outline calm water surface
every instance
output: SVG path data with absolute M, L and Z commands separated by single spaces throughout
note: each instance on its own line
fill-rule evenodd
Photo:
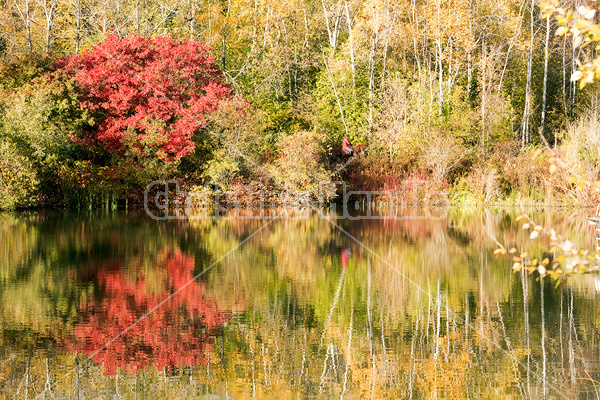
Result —
M 336 220 L 337 225 L 314 214 L 295 220 L 230 220 L 154 221 L 143 213 L 96 214 L 51 212 L 0 215 L 0 398 L 238 398 L 597 398 L 600 382 L 600 281 L 592 276 L 578 276 L 555 286 L 555 282 L 511 271 L 512 259 L 492 255 L 496 247 L 491 237 L 536 257 L 552 256 L 544 239 L 531 241 L 515 219 L 517 210 L 404 210 L 405 220 Z M 584 219 L 590 210 L 532 209 L 529 214 L 541 225 L 552 227 L 579 246 L 593 247 L 594 232 Z

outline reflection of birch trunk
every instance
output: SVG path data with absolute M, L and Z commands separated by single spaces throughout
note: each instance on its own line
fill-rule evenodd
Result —
M 543 396 L 545 399 L 547 391 L 546 388 L 546 364 L 547 360 L 546 360 L 545 337 L 545 319 L 544 296 L 544 282 L 543 278 L 540 278 L 540 286 L 541 308 L 541 336 L 542 358 L 542 374 Z
M 342 399 L 346 391 L 348 378 L 348 374 L 351 360 L 352 350 L 351 346 L 352 340 L 353 321 L 354 307 L 354 301 L 352 298 L 351 303 L 351 316 L 350 323 L 348 331 L 348 341 L 346 359 L 346 366 L 344 374 L 344 380 L 342 393 L 341 397 Z
M 561 370 L 564 378 L 565 377 L 564 362 L 564 357 L 563 336 L 563 305 L 564 291 L 562 287 L 561 289 L 560 302 L 560 307 L 559 328 L 559 340 L 560 344 L 561 364 Z
M 470 352 L 469 334 L 470 324 L 470 310 L 469 295 L 466 291 L 465 294 L 465 315 L 464 319 L 465 323 L 465 343 L 464 345 L 467 356 L 469 356 Z
M 52 377 L 50 371 L 49 364 L 49 360 L 47 357 L 45 360 L 46 374 L 46 378 L 44 396 L 45 398 L 45 393 L 48 392 L 52 398 L 53 397 L 55 396 L 52 393 Z
M 337 374 L 337 370 L 335 358 L 335 347 L 333 343 L 329 343 L 326 354 L 323 367 L 323 371 L 321 375 L 319 390 L 319 393 L 322 393 L 322 390 L 325 383 L 325 379 L 327 375 L 328 365 L 329 360 L 331 357 L 332 370 Z
M 394 384 L 394 377 L 389 365 L 390 364 L 389 359 L 387 352 L 386 343 L 385 337 L 383 308 L 382 307 L 380 316 L 381 320 L 380 319 L 381 325 L 381 331 L 382 351 L 383 355 L 384 375 L 389 377 L 389 383 L 392 388 Z
M 210 370 L 211 361 L 211 357 L 209 357 L 206 367 L 206 382 L 207 382 L 205 394 L 208 395 L 209 393 L 210 381 L 211 377 Z
M 569 286 L 570 303 L 568 307 L 568 311 L 569 337 L 568 344 L 569 358 L 570 376 L 572 385 L 576 385 L 576 374 L 574 354 L 573 339 L 574 324 L 573 307 L 573 297 L 572 282 L 570 288 Z
M 265 345 L 263 341 L 261 349 L 261 354 L 263 362 L 263 372 L 264 376 L 263 381 L 265 386 L 265 390 L 269 389 L 268 388 L 268 378 L 269 374 L 268 369 L 268 362 L 266 358 L 266 352 L 269 349 L 265 350 Z
M 337 289 L 326 321 L 324 327 L 321 337 L 320 348 L 322 348 L 325 337 L 329 328 L 334 311 L 337 305 L 343 284 L 346 272 L 346 269 L 344 268 L 340 276 Z M 323 371 L 321 377 L 321 381 L 319 389 L 319 393 L 321 393 L 323 384 L 324 384 L 327 370 L 327 365 L 331 351 L 332 362 L 335 367 L 334 353 L 333 348 L 331 343 L 328 347 L 326 356 L 324 362 L 324 366 Z
M 249 340 L 249 348 L 251 360 L 252 387 L 253 397 L 254 398 L 256 398 L 256 374 L 255 349 L 253 340 Z
M 445 362 L 449 362 L 448 358 L 450 353 L 450 310 L 448 298 L 448 295 L 446 295 L 446 307 L 445 305 L 446 313 L 446 333 L 447 345 L 447 349 L 445 353 Z
M 369 342 L 369 346 L 371 361 L 371 367 L 372 369 L 370 386 L 371 388 L 371 393 L 373 393 L 374 386 L 375 370 L 375 358 L 373 344 L 373 328 L 371 304 L 371 286 L 372 280 L 370 258 L 368 261 L 368 278 L 367 283 L 368 287 L 367 294 L 367 333 Z
M 530 332 L 529 327 L 528 292 L 528 283 L 525 274 L 524 268 L 521 272 L 523 295 L 524 316 L 525 332 L 526 346 L 527 354 L 527 393 L 529 397 L 531 397 L 530 376 L 530 364 L 531 360 L 530 349 Z
M 464 319 L 465 323 L 465 341 L 464 345 L 467 365 L 470 365 L 471 361 L 471 347 L 469 341 L 469 332 L 470 326 L 469 322 L 470 318 L 470 311 L 469 294 L 465 291 L 465 315 Z M 470 398 L 470 376 L 471 368 L 466 369 L 466 384 L 467 398 Z
M 484 336 L 483 314 L 484 314 L 483 306 L 484 302 L 483 295 L 484 297 L 483 280 L 484 271 L 483 268 L 483 262 L 481 262 L 480 282 L 479 287 L 480 285 L 479 292 L 479 308 L 480 306 L 479 318 L 480 324 L 478 342 L 480 351 L 482 347 L 482 340 Z M 483 253 L 480 258 L 483 260 Z
M 433 393 L 436 399 L 437 397 L 437 379 L 439 364 L 439 359 L 438 361 L 439 353 L 439 343 L 441 320 L 440 316 L 441 312 L 441 282 L 438 278 L 437 295 L 436 300 L 437 304 L 435 336 L 434 366 L 434 388 Z
M 324 329 L 321 337 L 320 346 L 321 348 L 323 345 L 324 339 L 330 325 L 333 313 L 339 300 L 339 298 L 343 283 L 345 277 L 346 269 L 343 269 L 339 279 L 338 285 L 331 308 L 326 321 L 324 325 Z
M 75 357 L 75 361 L 76 365 L 75 366 L 75 374 L 76 380 L 75 382 L 76 398 L 79 399 L 81 398 L 81 388 L 80 369 L 80 365 L 78 353 L 76 351 Z
M 117 372 L 115 376 L 115 388 L 116 398 L 118 399 L 122 398 L 122 396 L 120 390 L 119 382 L 119 378 L 120 374 L 118 369 Z M 166 381 L 167 373 L 166 369 L 164 372 L 165 383 Z
M 417 319 L 415 323 L 415 327 L 412 338 L 411 343 L 411 352 L 410 359 L 412 362 L 412 367 L 411 371 L 409 375 L 409 386 L 408 390 L 409 394 L 411 400 L 412 398 L 413 388 L 413 384 L 414 378 L 416 374 L 416 365 L 415 348 L 415 344 L 418 334 L 419 325 L 420 319 L 420 314 L 418 314 Z
M 29 397 L 30 374 L 31 360 L 31 356 L 29 356 L 27 360 L 26 372 L 25 381 L 25 399 L 28 399 Z
M 435 342 L 434 359 L 436 360 L 438 359 L 439 347 L 440 323 L 441 324 L 440 320 L 441 306 L 441 292 L 440 294 L 441 287 L 441 283 L 439 279 L 438 278 L 437 293 L 436 299 L 437 305 L 436 321 L 435 334 Z
M 502 315 L 501 309 L 498 302 L 496 302 L 499 318 L 500 323 L 502 328 L 504 340 L 507 346 L 508 351 L 511 356 L 510 358 L 512 362 L 512 367 L 516 381 L 520 391 L 521 397 L 522 398 L 524 397 L 524 393 L 519 373 L 517 361 L 514 355 L 514 352 L 512 348 L 510 338 L 508 337 Z

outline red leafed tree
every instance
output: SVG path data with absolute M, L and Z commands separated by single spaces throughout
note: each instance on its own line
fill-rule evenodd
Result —
M 135 277 L 127 276 L 126 270 L 114 267 L 96 272 L 94 276 L 104 294 L 101 299 L 93 300 L 81 305 L 82 320 L 75 326 L 74 337 L 67 339 L 66 348 L 87 355 L 93 354 L 94 361 L 103 365 L 107 375 L 114 375 L 118 367 L 131 374 L 150 365 L 160 370 L 167 368 L 188 365 L 199 365 L 207 363 L 216 336 L 230 316 L 230 311 L 220 309 L 215 301 L 207 298 L 203 282 L 192 281 L 195 259 L 176 250 L 165 252 L 157 258 L 158 267 L 150 275 L 139 271 Z M 181 290 L 169 300 L 163 303 L 164 299 L 177 290 Z M 137 323 L 149 310 L 155 311 Z
M 169 37 L 160 36 L 150 39 L 135 34 L 120 38 L 113 34 L 83 54 L 63 58 L 57 64 L 58 68 L 66 71 L 73 75 L 81 90 L 82 102 L 97 118 L 95 129 L 84 133 L 77 139 L 87 145 L 100 147 L 112 153 L 122 153 L 129 149 L 151 148 L 164 161 L 173 161 L 194 152 L 193 134 L 206 124 L 206 116 L 232 97 L 231 91 L 224 81 L 223 75 L 216 65 L 209 46 L 195 42 L 178 42 Z

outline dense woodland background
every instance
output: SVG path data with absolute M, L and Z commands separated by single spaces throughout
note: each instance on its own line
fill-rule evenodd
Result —
M 541 15 L 539 3 L 533 0 L 291 1 L 110 1 L 8 0 L 0 2 L 0 173 L 2 178 L 0 208 L 114 206 L 138 201 L 145 185 L 155 178 L 180 178 L 188 190 L 214 184 L 225 190 L 256 179 L 280 189 L 317 191 L 320 182 L 344 179 L 355 189 L 397 189 L 418 180 L 418 201 L 427 202 L 429 194 L 452 188 L 455 199 L 490 203 L 527 199 L 539 202 L 593 203 L 598 195 L 595 188 L 578 181 L 596 181 L 600 171 L 599 92 L 592 84 L 582 89 L 570 79 L 580 61 L 594 56 L 593 49 L 582 49 L 571 35 L 557 36 L 555 19 Z M 154 78 L 197 65 L 223 88 L 218 101 L 193 114 L 202 120 L 186 127 L 191 145 L 171 146 L 179 139 L 164 132 L 174 132 L 183 118 L 178 107 L 157 111 L 156 140 L 150 140 L 150 125 L 129 126 L 116 147 L 104 140 L 110 118 L 132 118 L 133 110 L 110 114 L 112 98 L 89 97 L 104 86 L 82 78 L 81 71 L 96 73 L 82 65 L 110 63 L 110 57 L 101 58 L 92 46 L 104 41 L 104 55 L 115 51 L 132 57 L 130 67 L 141 73 L 146 67 L 144 48 L 156 48 Z M 339 160 L 331 155 L 347 132 L 354 144 L 364 142 L 367 153 L 339 172 Z M 194 89 L 204 92 L 207 82 L 188 85 L 182 75 L 172 80 L 185 86 L 178 95 L 163 95 L 191 108 Z M 546 140 L 562 160 L 556 172 L 548 170 L 547 159 L 535 152 Z M 191 56 L 169 65 L 167 47 Z M 581 5 L 577 2 L 568 2 L 567 9 Z M 123 95 L 117 84 L 113 94 Z

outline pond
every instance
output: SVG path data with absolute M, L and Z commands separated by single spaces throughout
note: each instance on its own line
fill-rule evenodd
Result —
M 593 275 L 577 276 L 560 282 L 512 271 L 512 256 L 494 256 L 495 240 L 539 256 L 553 256 L 545 239 L 531 240 L 516 220 L 517 209 L 405 209 L 374 218 L 339 219 L 331 212 L 320 214 L 290 210 L 260 219 L 241 214 L 231 218 L 157 221 L 142 212 L 89 213 L 43 212 L 0 215 L 0 398 L 274 398 L 597 398 L 600 387 L 600 280 Z M 529 209 L 528 214 L 538 223 L 554 229 L 581 247 L 595 247 L 594 230 L 585 219 L 591 210 Z

